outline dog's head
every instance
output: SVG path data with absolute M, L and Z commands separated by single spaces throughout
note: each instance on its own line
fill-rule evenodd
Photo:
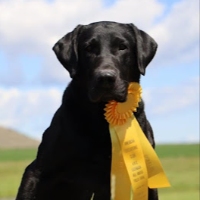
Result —
M 133 82 L 139 82 L 140 74 L 145 75 L 145 69 L 156 53 L 157 45 L 153 38 L 152 38 L 146 33 L 140 30 L 132 24 L 124 24 L 112 22 L 99 22 L 86 25 L 79 25 L 71 32 L 67 34 L 54 45 L 53 49 L 62 65 L 68 70 L 71 77 L 74 81 L 78 81 L 83 86 L 85 86 L 90 100 L 96 102 L 114 100 L 120 102 L 126 101 L 128 83 Z

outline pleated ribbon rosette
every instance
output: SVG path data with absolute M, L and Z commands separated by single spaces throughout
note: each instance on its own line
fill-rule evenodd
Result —
M 111 180 L 112 196 L 112 200 L 148 200 L 148 188 L 156 188 L 169 187 L 170 185 L 168 180 L 164 172 L 161 164 L 158 157 L 155 152 L 151 145 L 147 139 L 136 119 L 133 113 L 137 110 L 138 105 L 141 99 L 142 90 L 139 83 L 133 82 L 129 84 L 128 93 L 126 102 L 122 103 L 117 102 L 113 100 L 106 104 L 105 111 L 105 118 L 109 124 L 109 130 L 111 135 L 112 145 L 112 157 Z

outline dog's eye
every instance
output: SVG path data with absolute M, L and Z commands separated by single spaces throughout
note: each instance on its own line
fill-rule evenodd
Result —
M 119 50 L 123 50 L 127 49 L 127 46 L 125 44 L 121 43 L 120 45 L 119 43 Z
M 85 50 L 88 52 L 92 52 L 93 47 L 91 46 L 93 45 L 89 45 L 85 47 Z

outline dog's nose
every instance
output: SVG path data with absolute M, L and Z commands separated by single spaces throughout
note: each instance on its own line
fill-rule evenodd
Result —
M 97 79 L 98 84 L 103 87 L 111 87 L 115 81 L 116 79 L 116 77 L 114 73 L 109 72 L 105 72 L 100 74 L 99 75 Z

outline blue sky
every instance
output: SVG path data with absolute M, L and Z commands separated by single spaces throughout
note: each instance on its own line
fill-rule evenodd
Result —
M 199 142 L 199 4 L 198 0 L 142 0 L 138 1 L 126 0 L 76 0 L 72 1 L 52 0 L 0 0 L 0 8 L 1 12 L 0 17 L 0 126 L 10 127 L 30 136 L 34 138 L 40 139 L 43 132 L 48 126 L 54 113 L 60 104 L 63 91 L 70 80 L 68 73 L 58 62 L 52 50 L 54 43 L 65 34 L 70 31 L 78 24 L 87 24 L 91 22 L 105 20 L 122 22 L 127 23 L 133 23 L 143 30 L 150 34 L 157 42 L 159 46 L 158 51 L 154 59 L 148 67 L 146 75 L 142 77 L 143 97 L 146 103 L 146 113 L 154 129 L 156 141 L 162 143 Z

